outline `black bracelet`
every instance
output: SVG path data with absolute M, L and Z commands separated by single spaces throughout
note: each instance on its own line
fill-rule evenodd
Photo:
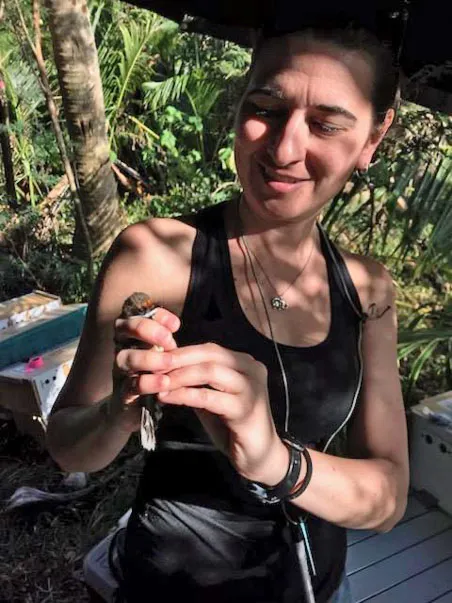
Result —
M 289 461 L 289 466 L 285 476 L 276 486 L 270 487 L 259 482 L 255 482 L 242 478 L 246 489 L 255 497 L 265 504 L 271 505 L 279 503 L 283 500 L 288 498 L 291 492 L 296 485 L 300 475 L 301 469 L 301 455 L 305 449 L 303 445 L 287 434 L 284 434 L 281 439 L 288 449 L 290 454 Z
M 301 455 L 300 451 L 286 443 L 290 453 L 288 470 L 284 478 L 276 486 L 272 487 L 267 486 L 259 482 L 255 482 L 242 478 L 246 489 L 255 497 L 265 504 L 273 505 L 278 503 L 289 494 L 298 481 L 301 469 Z
M 306 474 L 303 480 L 298 488 L 294 491 L 285 497 L 287 501 L 288 500 L 292 500 L 296 498 L 302 494 L 306 489 L 311 481 L 312 473 L 312 460 L 309 451 L 303 447 L 302 453 L 306 461 Z

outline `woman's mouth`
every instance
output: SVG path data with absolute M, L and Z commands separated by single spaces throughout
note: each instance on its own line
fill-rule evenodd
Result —
M 270 169 L 259 163 L 259 169 L 263 179 L 268 187 L 274 192 L 281 193 L 286 193 L 291 192 L 297 189 L 305 182 L 309 180 L 308 178 L 299 178 L 278 172 Z

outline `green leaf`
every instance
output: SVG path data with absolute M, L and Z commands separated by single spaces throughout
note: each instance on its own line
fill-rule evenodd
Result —
M 426 345 L 422 352 L 421 352 L 413 363 L 409 378 L 411 383 L 415 383 L 418 379 L 421 371 L 425 363 L 429 360 L 436 348 L 440 342 L 440 339 L 435 339 Z
M 177 156 L 178 154 L 176 147 L 176 138 L 173 133 L 169 130 L 164 130 L 160 138 L 160 142 L 162 146 L 166 148 L 172 152 Z

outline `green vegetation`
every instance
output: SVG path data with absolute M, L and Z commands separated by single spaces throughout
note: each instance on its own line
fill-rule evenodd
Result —
M 180 32 L 177 25 L 154 14 L 121 3 L 93 0 L 90 5 L 92 26 L 97 44 L 112 160 L 117 175 L 122 206 L 130 223 L 148 217 L 181 214 L 229 198 L 238 188 L 232 153 L 234 110 L 250 60 L 249 52 L 231 43 Z M 417 399 L 413 385 L 426 379 L 425 394 L 452 386 L 449 353 L 452 318 L 450 291 L 452 263 L 452 229 L 451 118 L 404 102 L 399 113 L 399 119 L 366 176 L 353 179 L 327 209 L 322 222 L 346 249 L 375 256 L 391 269 L 399 294 L 402 369 L 408 402 Z M 86 300 L 90 293 L 86 264 L 73 254 L 74 210 L 67 187 L 61 180 L 64 173 L 37 74 L 36 66 L 17 8 L 21 7 L 26 26 L 32 31 L 30 6 L 14 1 L 0 35 L 0 71 L 5 83 L 10 115 L 8 132 L 13 151 L 17 204 L 0 192 L 1 263 L 0 294 L 5 299 L 36 286 L 62 295 L 65 301 Z M 60 111 L 58 120 L 64 129 L 63 113 L 45 13 L 41 25 L 43 50 L 52 93 Z

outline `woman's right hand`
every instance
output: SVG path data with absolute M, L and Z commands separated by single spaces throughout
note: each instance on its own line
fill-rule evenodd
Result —
M 139 430 L 141 421 L 141 406 L 138 400 L 140 396 L 166 391 L 169 381 L 165 373 L 171 370 L 171 351 L 177 347 L 173 334 L 180 328 L 180 320 L 176 315 L 163 308 L 159 308 L 152 319 L 138 316 L 124 319 L 120 318 L 116 320 L 114 334 L 115 348 L 115 360 L 113 368 L 113 392 L 110 403 L 110 414 L 119 425 L 120 429 L 130 433 Z M 153 346 L 159 346 L 164 351 L 157 351 Z

